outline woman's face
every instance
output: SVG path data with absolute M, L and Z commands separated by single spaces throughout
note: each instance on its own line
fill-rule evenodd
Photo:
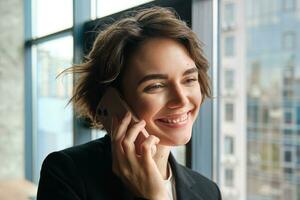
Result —
M 192 131 L 192 126 L 197 116 L 200 106 L 202 98 L 198 77 L 198 72 L 195 64 L 185 47 L 180 43 L 172 39 L 160 38 L 153 38 L 146 41 L 131 58 L 125 71 L 122 84 L 123 88 L 124 98 L 138 118 L 146 120 L 146 130 L 150 133 L 160 138 L 160 144 L 172 146 L 185 144 L 190 140 Z

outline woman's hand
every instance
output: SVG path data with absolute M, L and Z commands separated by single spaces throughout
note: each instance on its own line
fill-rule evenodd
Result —
M 113 131 L 111 135 L 112 145 L 112 164 L 113 172 L 118 176 L 119 176 L 126 186 L 137 196 L 153 200 L 168 199 L 167 192 L 164 185 L 163 179 L 153 158 L 153 152 L 155 155 L 157 145 L 160 140 L 152 134 L 141 143 L 141 155 L 136 154 L 135 143 L 136 139 L 143 128 L 145 128 L 146 122 L 143 120 L 130 126 L 131 118 L 131 114 L 128 112 L 121 122 L 115 119 L 113 121 Z

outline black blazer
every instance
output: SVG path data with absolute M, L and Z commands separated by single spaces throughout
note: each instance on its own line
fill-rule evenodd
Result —
M 85 144 L 73 147 L 60 151 L 49 154 L 44 161 L 42 166 L 37 195 L 37 200 L 126 200 L 135 199 L 130 192 L 124 185 L 119 178 L 112 173 L 112 164 L 110 144 L 110 139 L 108 135 L 104 137 Z M 221 195 L 217 185 L 213 182 L 198 173 L 187 168 L 177 163 L 171 153 L 169 160 L 175 180 L 176 188 L 177 200 L 221 200 Z

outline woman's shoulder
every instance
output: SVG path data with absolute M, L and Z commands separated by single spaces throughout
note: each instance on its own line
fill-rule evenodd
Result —
M 79 145 L 75 146 L 62 150 L 53 152 L 48 155 L 45 159 L 43 163 L 43 167 L 55 165 L 56 166 L 67 167 L 68 165 L 75 166 L 78 168 L 82 168 L 97 164 L 98 161 L 98 163 L 102 161 L 102 165 L 103 165 L 104 161 L 108 162 L 111 160 L 110 155 L 110 140 L 109 136 L 104 136 L 103 138 L 97 139 L 84 144 Z
M 87 199 L 85 196 L 91 195 L 99 199 L 106 199 L 102 197 L 108 193 L 105 190 L 109 191 L 108 183 L 113 177 L 111 170 L 110 141 L 110 139 L 107 135 L 106 137 L 89 142 L 85 144 L 79 145 L 62 150 L 50 153 L 44 160 L 41 170 L 38 192 L 38 199 Z M 50 198 L 52 194 L 53 198 Z

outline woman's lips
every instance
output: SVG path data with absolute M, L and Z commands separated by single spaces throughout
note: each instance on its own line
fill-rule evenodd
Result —
M 188 112 L 183 114 L 177 115 L 175 116 L 177 117 L 167 117 L 158 119 L 157 121 L 161 124 L 165 126 L 172 127 L 182 127 L 186 125 L 188 121 L 190 115 L 190 111 Z

